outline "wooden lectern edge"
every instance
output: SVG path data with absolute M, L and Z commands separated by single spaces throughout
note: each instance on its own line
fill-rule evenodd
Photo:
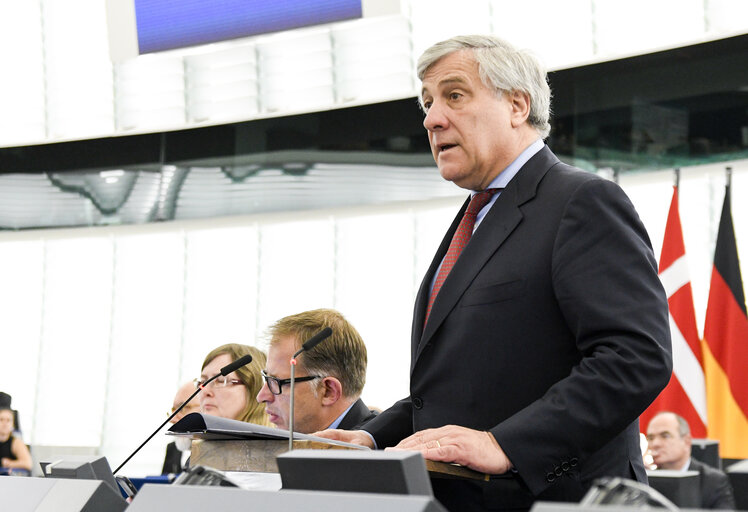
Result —
M 476 471 L 461 465 L 430 460 L 425 460 L 426 468 L 430 475 L 436 478 L 460 478 L 487 481 L 489 480 L 490 475 Z
M 256 455 L 259 459 L 274 458 L 278 455 L 287 451 L 287 442 L 282 440 L 258 440 L 250 441 L 237 439 L 233 440 L 210 440 L 193 438 L 193 455 L 195 455 L 193 462 L 198 464 L 202 463 L 201 459 L 207 455 L 211 460 L 206 460 L 213 468 L 225 470 L 261 471 L 268 471 L 250 465 L 238 464 L 239 468 L 225 459 L 222 464 L 210 456 L 217 454 L 222 455 L 221 459 L 229 456 L 225 453 L 221 454 L 221 450 L 215 450 L 226 441 L 240 442 L 245 441 L 247 445 L 255 445 Z M 426 469 L 433 478 L 450 478 L 488 481 L 490 476 L 460 465 L 429 460 L 425 460 Z M 336 449 L 360 449 L 349 445 L 345 446 L 323 441 L 294 439 L 294 449 L 319 449 L 323 450 Z M 272 461 L 273 472 L 278 470 L 273 459 Z M 360 450 L 369 450 L 365 446 Z

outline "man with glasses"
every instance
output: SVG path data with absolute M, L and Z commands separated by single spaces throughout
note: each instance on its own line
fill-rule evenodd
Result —
M 664 411 L 654 416 L 647 427 L 647 439 L 653 458 L 658 470 L 691 471 L 697 471 L 701 477 L 699 481 L 701 497 L 700 509 L 722 509 L 735 510 L 735 503 L 732 489 L 727 475 L 721 471 L 691 457 L 692 439 L 688 422 L 682 417 L 672 412 Z
M 365 382 L 367 355 L 365 344 L 357 331 L 339 312 L 329 309 L 317 309 L 282 318 L 269 328 L 270 342 L 266 367 L 263 373 L 265 383 L 257 395 L 257 401 L 263 404 L 271 422 L 281 429 L 289 429 L 290 359 L 305 341 L 327 327 L 332 329 L 331 336 L 297 358 L 294 406 L 295 411 L 294 432 L 310 433 L 329 428 L 352 429 L 376 415 L 359 398 Z

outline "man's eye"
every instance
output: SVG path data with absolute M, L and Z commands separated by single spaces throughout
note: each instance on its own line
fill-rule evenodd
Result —
M 424 101 L 423 103 L 423 107 L 424 111 L 428 111 L 433 102 L 430 101 Z
M 461 94 L 456 92 L 453 92 L 449 94 L 449 98 L 452 100 L 458 100 L 461 96 Z

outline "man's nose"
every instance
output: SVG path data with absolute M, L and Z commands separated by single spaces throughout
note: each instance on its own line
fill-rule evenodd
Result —
M 448 125 L 448 121 L 444 113 L 444 109 L 435 101 L 428 109 L 422 125 L 429 131 L 435 131 L 446 128 Z
M 267 383 L 264 383 L 257 395 L 256 399 L 258 403 L 269 402 L 273 400 L 274 395 L 270 392 L 268 388 Z

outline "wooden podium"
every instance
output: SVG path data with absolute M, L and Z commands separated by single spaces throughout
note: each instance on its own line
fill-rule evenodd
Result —
M 191 466 L 202 465 L 224 471 L 239 471 L 269 473 L 278 473 L 277 456 L 288 451 L 288 431 L 197 413 L 191 413 L 183 418 L 168 430 L 173 433 L 192 436 Z M 431 478 L 462 478 L 483 480 L 487 481 L 490 476 L 458 465 L 426 460 L 426 467 Z M 294 434 L 293 449 L 314 449 L 323 450 L 340 449 L 347 450 L 368 449 L 345 443 L 339 443 L 304 434 Z
M 190 466 L 202 465 L 225 471 L 243 471 L 277 473 L 278 469 L 276 457 L 280 454 L 288 451 L 288 440 L 219 440 L 193 439 Z M 319 449 L 323 450 L 336 449 L 355 449 L 350 447 L 309 440 L 293 440 L 294 449 Z
M 202 465 L 225 471 L 239 471 L 277 473 L 278 469 L 276 458 L 280 454 L 288 451 L 288 440 L 221 440 L 193 439 L 190 462 L 191 466 Z M 462 478 L 482 480 L 488 481 L 490 476 L 458 465 L 426 460 L 426 467 L 430 477 L 435 478 Z M 357 449 L 349 446 L 344 446 L 313 440 L 293 440 L 294 449 L 317 449 L 321 450 L 340 449 L 344 450 Z

